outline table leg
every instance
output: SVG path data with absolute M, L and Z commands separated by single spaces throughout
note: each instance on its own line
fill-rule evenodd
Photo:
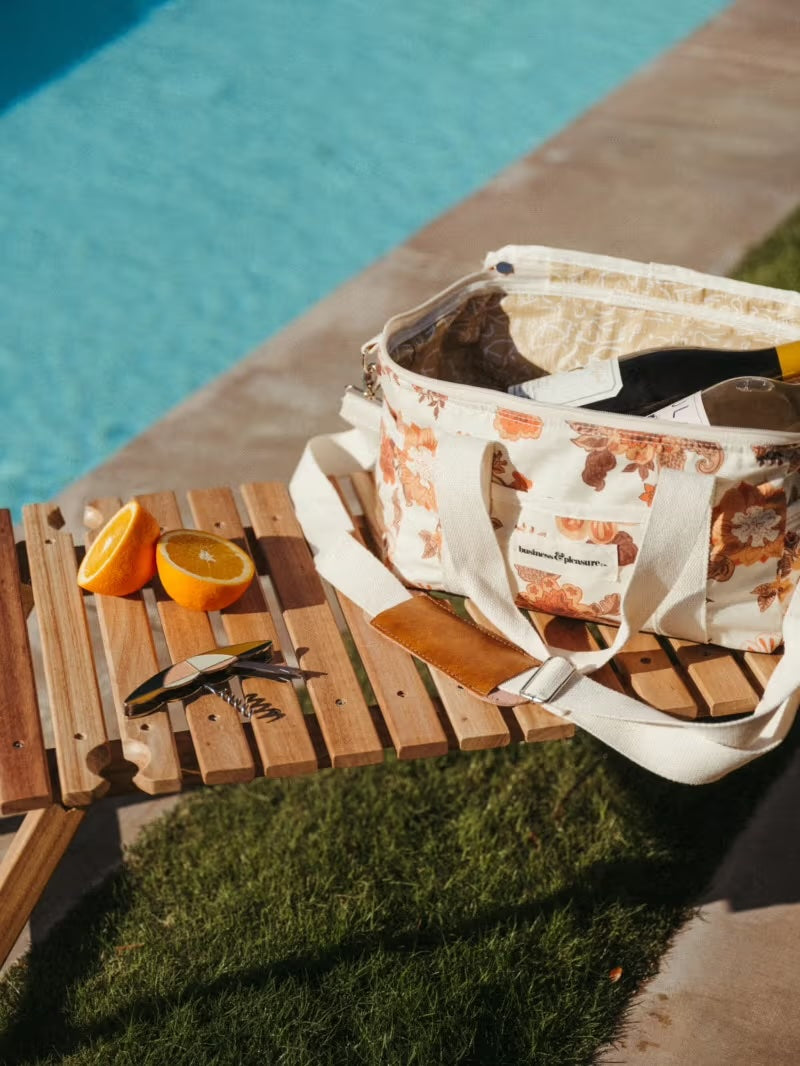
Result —
M 0 966 L 5 962 L 46 886 L 73 838 L 86 813 L 84 808 L 65 808 L 57 803 L 42 809 L 32 811 L 26 815 L 0 865 Z

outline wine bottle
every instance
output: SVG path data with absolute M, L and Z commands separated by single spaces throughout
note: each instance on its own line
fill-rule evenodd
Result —
M 785 432 L 800 432 L 800 383 L 792 383 L 761 377 L 746 376 L 727 380 L 677 401 L 653 413 L 648 417 L 685 423 L 760 429 Z
M 753 376 L 775 379 L 792 377 L 800 374 L 800 341 L 754 350 L 729 350 L 694 347 L 681 347 L 652 349 L 621 359 L 618 364 L 622 385 L 616 395 L 582 405 L 588 409 L 640 415 L 648 415 L 686 396 L 709 388 L 722 381 L 736 377 Z

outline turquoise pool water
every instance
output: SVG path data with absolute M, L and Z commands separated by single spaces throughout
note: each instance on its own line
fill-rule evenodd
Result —
M 4 0 L 0 19 L 0 507 L 47 498 L 95 465 L 327 292 L 563 126 L 643 65 L 727 5 L 727 0 L 676 0 L 654 6 L 637 0 L 532 0 L 500 4 L 492 0 L 295 0 L 173 0 Z

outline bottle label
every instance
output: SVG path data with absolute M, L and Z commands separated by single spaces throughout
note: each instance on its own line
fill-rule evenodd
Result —
M 709 425 L 710 421 L 702 401 L 702 393 L 697 392 L 679 400 L 647 416 L 647 417 L 692 424 Z
M 510 386 L 507 391 L 513 395 L 552 404 L 580 405 L 597 402 L 617 395 L 622 387 L 618 359 L 591 359 L 585 366 L 569 371 L 548 375 Z

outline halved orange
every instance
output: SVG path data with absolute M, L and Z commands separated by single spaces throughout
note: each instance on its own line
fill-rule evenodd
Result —
M 163 534 L 156 545 L 156 560 L 159 577 L 167 594 L 178 603 L 189 609 L 201 611 L 216 611 L 230 605 L 242 596 L 254 577 L 255 568 L 250 556 L 231 541 L 207 532 L 190 529 L 174 529 Z
M 87 550 L 79 568 L 77 579 L 80 586 L 95 593 L 123 596 L 140 589 L 152 579 L 156 571 L 155 545 L 161 531 L 157 520 L 135 500 L 131 500 L 119 509 L 101 529 Z

